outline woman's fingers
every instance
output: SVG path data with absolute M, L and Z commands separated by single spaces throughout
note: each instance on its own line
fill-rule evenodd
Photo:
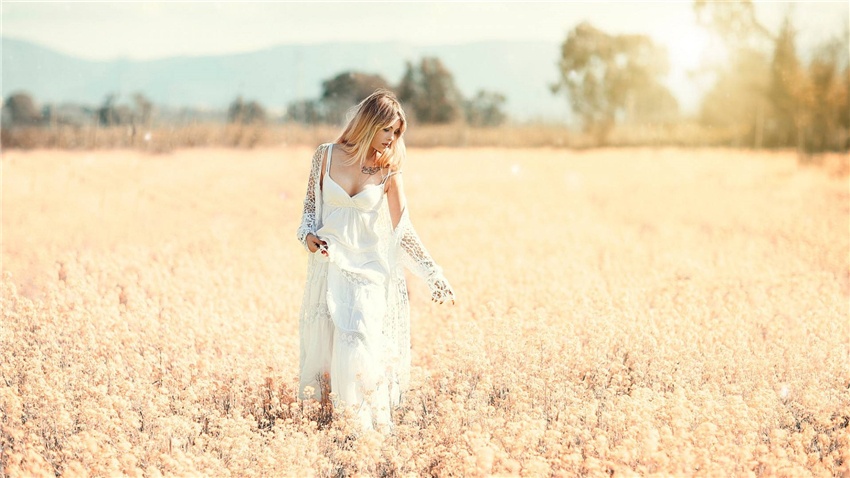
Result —
M 455 297 L 453 291 L 449 290 L 444 291 L 435 291 L 432 295 L 432 302 L 435 302 L 439 304 L 444 304 L 445 302 L 450 300 L 453 306 L 455 303 Z
M 327 246 L 327 242 L 323 240 L 312 234 L 308 234 L 308 243 L 310 246 L 309 248 L 312 253 L 318 252 L 323 246 Z M 327 255 L 327 253 L 324 249 L 321 254 Z
M 321 239 L 317 236 L 315 234 L 309 233 L 307 237 L 308 244 L 312 245 L 311 252 L 316 252 L 316 249 L 322 246 L 327 246 L 327 242 Z

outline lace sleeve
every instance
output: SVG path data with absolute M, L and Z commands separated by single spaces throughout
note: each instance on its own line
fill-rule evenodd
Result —
M 316 149 L 312 159 L 312 164 L 305 197 L 303 205 L 303 210 L 301 223 L 297 231 L 297 240 L 309 251 L 306 241 L 306 236 L 310 233 L 315 233 L 317 226 L 316 199 L 316 187 L 319 180 L 322 162 L 323 150 L 324 148 L 321 146 Z
M 455 301 L 455 296 L 452 288 L 441 269 L 432 258 L 423 245 L 410 220 L 406 208 L 394 232 L 395 242 L 400 250 L 401 259 L 404 266 L 426 282 L 429 287 L 433 300 L 442 303 L 448 300 Z

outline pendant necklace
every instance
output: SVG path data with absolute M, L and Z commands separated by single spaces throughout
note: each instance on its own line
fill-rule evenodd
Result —
M 361 172 L 364 174 L 370 175 L 370 176 L 375 174 L 383 168 L 379 166 L 368 167 L 364 165 L 365 166 L 361 166 Z

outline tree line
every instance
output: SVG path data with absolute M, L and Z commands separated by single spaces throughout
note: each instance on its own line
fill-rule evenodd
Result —
M 473 98 L 465 98 L 455 83 L 453 74 L 437 57 L 423 57 L 417 64 L 406 62 L 405 71 L 399 82 L 393 85 L 380 75 L 356 71 L 344 71 L 322 82 L 320 97 L 311 99 L 300 99 L 289 103 L 281 120 L 309 124 L 340 124 L 344 122 L 346 113 L 354 106 L 377 89 L 382 88 L 394 91 L 405 109 L 411 114 L 411 121 L 423 124 L 444 124 L 461 122 L 473 126 L 499 126 L 508 119 L 503 109 L 506 99 L 505 94 L 480 89 Z M 246 101 L 240 96 L 228 107 L 228 121 L 246 124 L 267 122 L 269 118 L 263 107 L 255 101 Z
M 186 108 L 171 112 L 163 117 L 161 109 L 156 116 L 159 121 L 174 123 L 183 120 L 216 119 L 239 124 L 266 124 L 273 121 L 309 124 L 341 124 L 347 110 L 380 87 L 395 91 L 399 99 L 411 114 L 411 121 L 426 124 L 464 123 L 473 126 L 497 126 L 506 122 L 507 116 L 503 109 L 506 99 L 504 94 L 480 89 L 474 97 L 467 99 L 460 92 L 449 69 L 437 57 L 424 57 L 416 64 L 407 61 L 405 72 L 398 84 L 392 85 L 380 75 L 354 71 L 346 71 L 322 81 L 320 98 L 294 101 L 287 105 L 283 115 L 274 119 L 265 106 L 257 101 L 237 96 L 229 105 L 225 114 L 217 117 L 208 113 L 203 118 L 199 111 Z M 15 92 L 3 101 L 3 127 L 95 124 L 104 127 L 116 126 L 149 127 L 154 114 L 154 105 L 142 92 L 132 94 L 129 104 L 119 102 L 117 94 L 108 94 L 99 107 L 68 104 L 60 106 L 49 105 L 39 108 L 28 92 Z
M 443 124 L 461 122 L 474 126 L 497 126 L 505 122 L 507 116 L 503 110 L 506 97 L 500 93 L 480 89 L 473 98 L 464 98 L 457 86 L 449 69 L 437 57 L 424 57 L 417 64 L 406 62 L 405 71 L 398 84 L 392 85 L 380 75 L 353 71 L 343 72 L 323 82 L 319 98 L 295 101 L 287 107 L 286 119 L 309 124 L 325 123 L 338 124 L 343 122 L 349 109 L 378 88 L 384 88 L 394 91 L 405 109 L 412 116 L 411 121 L 426 124 Z

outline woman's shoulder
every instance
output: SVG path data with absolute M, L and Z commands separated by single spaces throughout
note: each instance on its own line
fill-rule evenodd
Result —
M 401 188 L 401 184 L 402 180 L 401 176 L 402 170 L 398 165 L 391 165 L 386 168 L 387 170 L 384 177 L 383 182 L 387 191 L 394 188 Z
M 330 147 L 331 146 L 337 146 L 337 144 L 333 142 L 326 142 L 318 145 L 316 149 L 318 151 L 323 151 Z
M 322 143 L 316 147 L 314 154 L 314 159 L 318 158 L 322 158 L 323 159 L 325 155 L 325 152 L 329 150 L 330 146 L 334 145 L 336 143 L 330 142 L 325 142 L 327 143 Z
M 333 142 L 326 142 L 319 145 L 315 151 L 320 152 L 328 151 L 333 146 L 334 156 L 338 156 L 337 151 L 341 151 L 345 152 L 345 145 L 341 143 Z

